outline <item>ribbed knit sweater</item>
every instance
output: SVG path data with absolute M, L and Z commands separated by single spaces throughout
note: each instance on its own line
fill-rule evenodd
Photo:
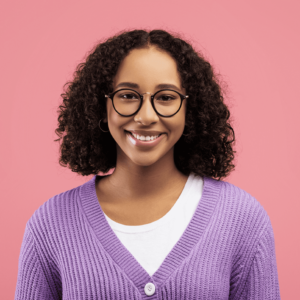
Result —
M 170 299 L 182 300 L 187 299 L 239 299 L 274 300 L 280 298 L 273 229 L 268 214 L 256 199 L 241 189 L 229 183 L 205 177 L 202 197 L 188 226 L 181 237 L 167 256 L 157 271 L 151 276 L 146 272 L 128 250 L 122 244 L 109 225 L 100 206 L 96 193 L 95 181 L 97 176 L 80 186 L 52 197 L 37 209 L 27 223 L 20 253 L 18 278 L 14 299 L 31 300 L 63 299 L 67 300 L 112 299 L 116 300 L 153 299 L 165 300 Z

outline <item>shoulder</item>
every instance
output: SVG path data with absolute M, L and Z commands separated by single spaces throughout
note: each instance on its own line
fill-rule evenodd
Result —
M 204 191 L 205 189 L 205 184 L 207 184 L 218 193 L 218 199 L 215 208 L 214 217 L 218 219 L 219 222 L 223 222 L 227 229 L 235 233 L 237 239 L 243 242 L 255 243 L 271 224 L 269 215 L 261 203 L 253 196 L 248 192 L 228 182 L 205 178 L 204 185 Z
M 218 204 L 223 210 L 231 209 L 232 213 L 244 215 L 252 215 L 252 217 L 260 217 L 266 221 L 269 217 L 264 207 L 250 192 L 246 191 L 239 187 L 231 183 L 224 181 L 219 181 L 212 179 L 207 179 L 215 185 L 215 189 L 219 192 L 219 200 Z
M 227 182 L 223 182 L 223 187 L 221 195 L 225 205 L 227 205 L 232 208 L 234 212 L 242 217 L 250 217 L 253 221 L 258 222 L 259 220 L 263 223 L 268 223 L 270 219 L 267 212 L 259 200 L 254 197 L 251 193 L 240 188 L 231 183 Z
M 68 226 L 67 223 L 78 214 L 78 199 L 81 186 L 79 186 L 74 188 L 55 195 L 47 200 L 36 209 L 30 218 L 27 222 L 26 226 L 30 229 L 34 236 L 45 236 L 49 234 L 54 234 L 58 227 L 62 228 Z

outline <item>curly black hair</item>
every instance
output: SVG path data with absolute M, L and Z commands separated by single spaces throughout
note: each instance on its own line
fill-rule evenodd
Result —
M 211 177 L 219 180 L 227 176 L 235 167 L 233 163 L 234 155 L 235 134 L 230 122 L 230 112 L 224 101 L 224 93 L 219 80 L 209 62 L 203 58 L 202 54 L 194 50 L 192 46 L 175 34 L 171 34 L 163 30 L 134 30 L 130 31 L 124 31 L 99 43 L 88 53 L 84 62 L 78 65 L 74 74 L 73 81 L 65 83 L 62 95 L 63 101 L 58 110 L 58 126 L 55 133 L 60 137 L 54 141 L 61 141 L 59 162 L 61 166 L 68 166 L 74 172 L 84 175 L 98 174 L 100 172 L 106 173 L 116 166 L 116 143 L 110 133 L 105 133 L 101 131 L 98 125 L 100 119 L 106 118 L 106 100 L 105 95 L 113 90 L 113 79 L 117 72 L 119 65 L 132 49 L 139 49 L 153 46 L 161 50 L 165 51 L 175 59 L 183 87 L 189 96 L 186 108 L 186 117 L 184 133 L 174 146 L 174 161 L 176 166 L 183 174 L 188 175 L 192 172 L 198 175 Z

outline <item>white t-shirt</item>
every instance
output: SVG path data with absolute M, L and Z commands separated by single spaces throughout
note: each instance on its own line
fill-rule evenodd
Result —
M 130 226 L 121 224 L 114 221 L 106 215 L 105 216 L 109 224 L 122 243 L 148 273 L 151 277 L 155 273 L 162 263 L 165 258 L 175 245 L 182 235 L 191 220 L 202 195 L 203 187 L 203 178 L 194 174 L 190 174 L 181 194 L 169 212 L 159 219 L 151 223 L 137 226 Z

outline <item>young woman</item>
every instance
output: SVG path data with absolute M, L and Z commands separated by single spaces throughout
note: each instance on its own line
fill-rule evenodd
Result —
M 229 121 L 230 112 L 223 101 L 223 92 L 210 64 L 185 41 L 162 30 L 145 31 L 135 30 L 117 35 L 96 46 L 83 63 L 79 65 L 63 96 L 63 103 L 60 107 L 57 132 L 61 143 L 60 163 L 83 175 L 95 174 L 92 179 L 80 186 L 55 196 L 44 203 L 33 215 L 27 223 L 19 261 L 19 270 L 15 299 L 117 299 L 280 299 L 273 230 L 268 214 L 255 198 L 232 184 L 222 181 L 234 167 L 234 132 Z

